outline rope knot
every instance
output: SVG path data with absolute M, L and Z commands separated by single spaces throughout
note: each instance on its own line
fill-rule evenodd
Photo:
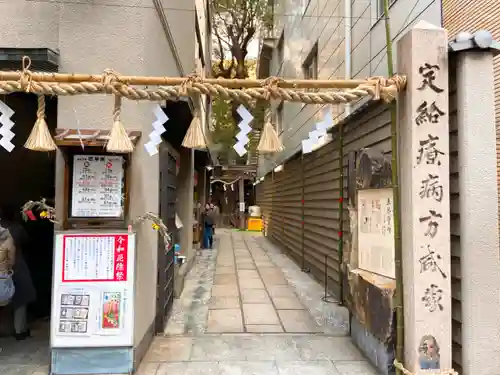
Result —
M 189 92 L 192 87 L 194 83 L 201 83 L 202 81 L 201 77 L 199 77 L 199 75 L 195 73 L 192 73 L 187 76 L 185 80 L 181 85 L 180 95 L 183 96 L 189 96 Z
M 385 77 L 380 76 L 376 76 L 374 77 L 370 77 L 368 80 L 369 84 L 371 84 L 373 88 L 373 99 L 378 101 L 381 97 L 382 89 L 383 88 L 387 87 L 387 81 Z
M 265 100 L 269 100 L 272 95 L 276 92 L 279 87 L 279 83 L 285 81 L 281 78 L 274 76 L 272 76 L 267 78 L 263 81 L 261 85 L 265 90 Z
M 28 93 L 31 92 L 32 80 L 33 74 L 29 69 L 31 66 L 31 60 L 28 56 L 24 56 L 22 59 L 22 71 L 20 77 L 20 83 L 21 87 L 24 91 Z
M 120 74 L 112 69 L 105 69 L 102 75 L 102 78 L 101 83 L 106 86 L 111 85 L 114 83 L 122 83 Z
M 389 86 L 394 85 L 396 88 L 397 92 L 400 92 L 404 90 L 406 86 L 407 81 L 407 77 L 406 76 L 395 74 L 397 75 L 395 75 L 387 80 L 388 87 Z

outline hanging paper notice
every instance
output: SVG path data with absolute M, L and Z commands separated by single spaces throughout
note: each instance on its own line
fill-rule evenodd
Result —
M 123 156 L 87 155 L 74 155 L 71 215 L 73 217 L 97 217 L 118 218 L 122 216 L 123 210 L 123 198 L 124 160 Z
M 128 237 L 124 235 L 65 235 L 63 239 L 63 259 L 62 282 L 106 282 L 127 281 L 127 259 Z

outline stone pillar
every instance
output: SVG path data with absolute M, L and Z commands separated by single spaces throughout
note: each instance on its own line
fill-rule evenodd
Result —
M 493 54 L 490 50 L 476 51 L 468 50 L 457 55 L 457 107 L 460 208 L 460 244 L 462 328 L 462 369 L 464 375 L 486 374 L 500 374 L 500 311 L 500 268 L 498 226 L 498 198 L 497 175 L 496 136 L 495 122 Z
M 181 148 L 180 153 L 180 167 L 178 176 L 177 203 L 177 212 L 183 224 L 183 227 L 180 232 L 180 245 L 182 253 L 189 258 L 192 256 L 193 252 L 193 244 L 192 246 L 193 236 L 192 221 L 194 209 L 193 201 L 194 183 L 194 151 L 191 149 Z
M 447 36 L 446 31 L 421 20 L 398 41 L 398 71 L 407 75 L 408 81 L 406 92 L 399 97 L 399 124 L 400 142 L 399 146 L 400 176 L 403 282 L 405 335 L 404 339 L 405 357 L 405 367 L 413 373 L 426 369 L 442 370 L 451 368 L 451 277 L 449 179 L 448 63 Z

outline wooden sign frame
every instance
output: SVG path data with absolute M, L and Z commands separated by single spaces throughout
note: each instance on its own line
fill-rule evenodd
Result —
M 56 143 L 61 151 L 65 162 L 64 169 L 64 184 L 63 207 L 63 213 L 61 222 L 63 229 L 126 229 L 129 221 L 130 172 L 131 160 L 131 154 L 122 154 L 108 153 L 105 148 L 106 141 L 106 135 L 101 134 L 106 131 L 90 130 L 84 130 L 93 135 L 99 133 L 100 139 L 96 137 L 77 139 L 73 137 L 75 130 L 70 131 L 66 130 L 58 129 L 61 135 L 70 135 L 70 140 L 63 137 L 55 137 Z M 122 213 L 121 217 L 72 217 L 71 209 L 72 205 L 73 173 L 74 158 L 78 155 L 94 156 L 120 156 L 124 158 L 123 171 L 123 191 Z M 131 138 L 135 144 L 140 137 L 140 132 L 131 132 L 136 134 Z

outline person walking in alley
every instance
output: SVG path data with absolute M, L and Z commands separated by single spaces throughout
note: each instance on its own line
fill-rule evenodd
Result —
M 14 310 L 14 320 L 15 336 L 16 340 L 23 340 L 31 336 L 27 320 L 27 306 L 36 300 L 36 291 L 32 281 L 30 272 L 23 255 L 23 251 L 27 249 L 29 243 L 29 239 L 27 234 L 20 222 L 18 210 L 13 207 L 2 207 L 0 214 L 0 225 L 8 230 L 12 237 L 15 249 L 15 257 L 12 269 L 13 271 L 13 279 L 15 290 L 11 303 Z
M 212 249 L 213 245 L 213 231 L 214 223 L 213 212 L 210 207 L 210 204 L 207 203 L 204 212 L 202 213 L 203 237 L 202 245 L 204 249 Z

